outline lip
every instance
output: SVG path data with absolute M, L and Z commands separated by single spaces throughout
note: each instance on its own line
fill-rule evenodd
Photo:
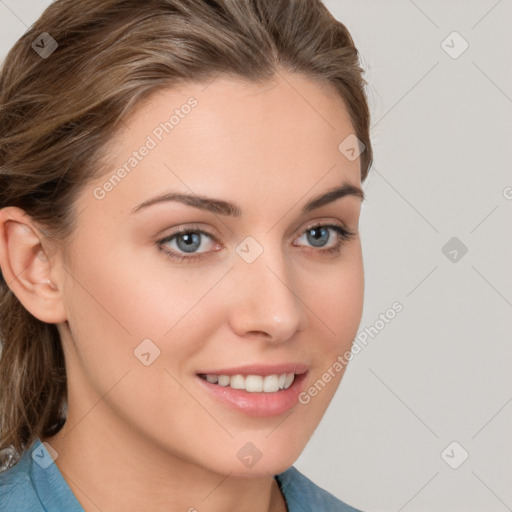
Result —
M 224 375 L 230 376 L 240 374 L 245 376 L 250 375 L 255 375 L 266 376 L 276 374 L 289 373 L 302 374 L 308 371 L 308 366 L 301 363 L 285 363 L 283 364 L 266 365 L 258 364 L 253 364 L 230 368 L 212 369 L 198 371 L 197 374 Z
M 282 415 L 294 407 L 298 402 L 298 398 L 303 389 L 308 370 L 306 365 L 298 364 L 286 364 L 282 365 L 250 365 L 236 368 L 202 371 L 196 375 L 196 379 L 208 395 L 230 409 L 249 416 L 262 418 Z M 233 389 L 228 386 L 222 386 L 208 382 L 199 376 L 199 374 L 230 375 L 240 374 L 245 375 L 251 374 L 263 376 L 282 373 L 295 373 L 296 375 L 292 384 L 289 388 L 272 393 L 260 392 L 250 392 L 243 390 Z

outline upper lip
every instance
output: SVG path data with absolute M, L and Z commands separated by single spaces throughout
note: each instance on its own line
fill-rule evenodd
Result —
M 300 374 L 305 373 L 308 369 L 307 365 L 300 363 L 286 363 L 282 364 L 267 365 L 259 364 L 252 364 L 236 367 L 206 370 L 197 372 L 197 374 L 221 375 L 225 375 L 229 376 L 241 374 L 242 375 L 259 375 L 264 376 L 278 374 L 289 373 Z

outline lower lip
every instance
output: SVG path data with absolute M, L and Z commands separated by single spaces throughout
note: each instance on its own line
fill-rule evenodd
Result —
M 234 389 L 229 386 L 221 386 L 217 384 L 210 383 L 198 376 L 196 377 L 200 382 L 212 396 L 224 404 L 233 409 L 250 416 L 261 417 L 268 417 L 281 415 L 289 410 L 296 405 L 298 401 L 298 397 L 301 393 L 307 372 L 296 376 L 290 388 L 271 393 L 261 392 L 250 392 L 243 390 Z

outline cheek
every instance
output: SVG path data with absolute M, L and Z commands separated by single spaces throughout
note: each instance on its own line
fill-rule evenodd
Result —
M 311 276 L 303 281 L 304 290 L 303 295 L 306 304 L 312 311 L 309 315 L 317 330 L 321 330 L 323 334 L 318 336 L 319 345 L 322 349 L 322 358 L 324 363 L 349 349 L 351 344 L 357 333 L 363 311 L 364 289 L 364 272 L 360 244 L 356 244 L 343 260 L 325 269 L 316 277 Z
M 150 348 L 161 355 L 155 361 L 154 365 L 179 369 L 208 341 L 208 326 L 219 316 L 218 307 L 210 301 L 209 293 L 225 272 L 223 268 L 207 272 L 194 269 L 172 267 L 167 264 L 164 256 L 144 262 L 131 247 L 120 248 L 120 244 L 104 241 L 91 250 L 85 251 L 87 236 L 76 251 L 79 256 L 75 260 L 66 289 L 66 304 L 71 331 L 77 343 L 77 351 L 82 354 L 82 363 L 97 375 L 100 371 L 109 383 L 122 368 L 143 366 L 134 353 L 142 342 L 148 338 L 157 348 Z
M 344 268 L 338 272 L 334 272 L 326 281 L 322 291 L 317 287 L 312 287 L 310 296 L 312 308 L 319 318 L 314 315 L 309 318 L 314 319 L 315 326 L 311 331 L 315 344 L 314 348 L 309 346 L 312 362 L 312 370 L 305 384 L 298 406 L 304 422 L 305 431 L 310 432 L 314 430 L 326 411 L 340 384 L 347 367 L 348 360 L 347 356 L 350 352 L 353 341 L 357 334 L 362 314 L 364 290 L 364 277 L 362 264 L 356 264 Z M 303 436 L 302 441 L 307 443 L 307 436 Z
M 213 272 L 202 278 L 192 278 L 183 270 L 164 273 L 162 268 L 143 268 L 141 260 L 113 248 L 103 246 L 76 259 L 66 287 L 66 299 L 73 350 L 70 354 L 71 371 L 74 378 L 69 380 L 75 394 L 81 398 L 74 402 L 86 410 L 97 401 L 97 396 L 104 396 L 102 403 L 134 427 L 153 435 L 156 440 L 186 437 L 190 423 L 177 420 L 176 411 L 186 411 L 186 415 L 200 417 L 204 412 L 180 384 L 183 380 L 183 370 L 208 339 L 208 320 L 205 309 L 214 311 L 216 305 L 207 300 L 199 301 L 219 278 Z M 151 340 L 142 353 L 138 348 L 147 338 Z M 143 353 L 149 353 L 151 364 L 145 366 Z M 155 423 L 154 418 L 160 418 L 161 422 Z

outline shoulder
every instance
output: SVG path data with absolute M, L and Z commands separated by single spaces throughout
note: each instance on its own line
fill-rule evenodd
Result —
M 65 481 L 53 458 L 39 438 L 37 438 L 33 445 L 25 449 L 19 461 L 12 467 L 0 473 L 0 512 L 39 512 L 52 511 L 85 512 Z
M 0 511 L 19 512 L 25 512 L 29 510 L 32 512 L 45 512 L 37 496 L 30 474 L 30 453 L 25 451 L 18 462 L 13 466 L 6 470 L 0 472 Z
M 362 512 L 348 505 L 314 483 L 293 466 L 275 477 L 286 500 L 289 512 Z

